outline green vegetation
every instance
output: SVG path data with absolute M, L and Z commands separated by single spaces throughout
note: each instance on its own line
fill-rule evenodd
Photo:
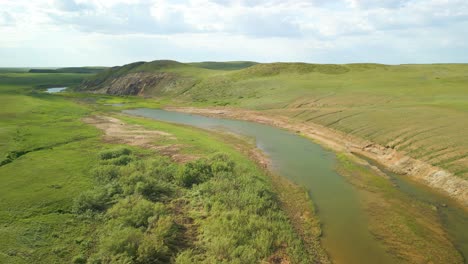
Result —
M 247 61 L 232 61 L 230 62 L 207 62 L 187 63 L 190 65 L 202 68 L 217 70 L 238 70 L 252 66 L 257 64 L 259 63 Z
M 80 255 L 82 260 L 89 254 L 89 263 L 106 263 L 125 260 L 134 263 L 152 263 L 159 262 L 194 263 L 198 262 L 255 263 L 273 256 L 279 250 L 285 250 L 295 263 L 310 261 L 300 241 L 292 233 L 288 220 L 279 209 L 274 195 L 263 177 L 256 176 L 247 168 L 241 168 L 225 154 L 214 154 L 210 158 L 197 160 L 181 165 L 173 163 L 169 159 L 146 154 L 138 160 L 124 165 L 108 165 L 108 160 L 131 155 L 131 149 L 121 148 L 100 152 L 100 164 L 95 168 L 99 173 L 94 174 L 99 185 L 75 197 L 73 211 L 81 218 L 102 222 L 102 228 L 97 232 L 98 238 L 96 247 L 85 249 Z M 284 243 L 289 246 L 283 249 Z
M 259 110 L 267 114 L 285 116 L 295 121 L 316 123 L 354 135 L 407 153 L 411 156 L 444 168 L 463 178 L 468 178 L 468 157 L 466 153 L 468 146 L 464 131 L 468 124 L 468 100 L 466 90 L 468 64 L 399 65 L 363 64 L 327 65 L 296 63 L 284 63 L 258 64 L 238 70 L 220 70 L 224 67 L 194 67 L 202 64 L 185 64 L 174 62 L 156 61 L 136 65 L 110 69 L 91 79 L 100 78 L 100 82 L 81 87 L 86 90 L 92 90 L 104 87 L 117 78 L 125 79 L 128 74 L 142 72 L 157 74 L 166 73 L 171 76 L 163 78 L 161 83 L 148 83 L 141 95 L 169 99 L 175 104 L 189 104 L 197 106 L 227 106 Z
M 209 106 L 221 105 L 259 110 L 267 114 L 287 116 L 294 121 L 317 123 L 374 141 L 451 170 L 461 177 L 467 177 L 467 145 L 463 132 L 467 124 L 466 65 L 405 65 L 393 66 L 373 64 L 319 65 L 296 63 L 257 64 L 248 62 L 184 64 L 172 61 L 157 61 L 149 63 L 141 62 L 105 70 L 95 75 L 83 73 L 28 73 L 26 69 L 0 69 L 0 204 L 0 262 L 11 263 L 234 263 L 285 262 L 296 263 L 327 262 L 327 257 L 320 245 L 321 228 L 312 204 L 301 188 L 274 177 L 270 177 L 241 151 L 246 146 L 229 136 L 161 122 L 116 114 L 122 109 L 138 107 L 159 107 L 166 104 Z M 372 232 L 392 254 L 407 262 L 459 263 L 463 260 L 446 236 L 434 208 L 419 202 L 393 188 L 391 182 L 354 163 L 345 155 L 339 155 L 338 170 L 359 188 Z M 81 121 L 85 117 L 103 114 L 117 118 L 125 125 L 136 125 L 140 128 L 170 134 L 151 143 L 149 148 L 121 145 L 109 140 L 103 141 L 102 131 Z M 107 92 L 111 85 L 124 90 L 119 97 L 103 94 L 65 93 L 58 96 L 41 92 L 47 87 L 68 86 L 78 91 Z M 179 163 L 167 158 L 174 153 L 185 158 Z
M 52 83 L 56 86 L 75 85 L 82 80 L 82 74 L 20 73 L 6 73 L 1 75 L 0 94 L 0 156 L 7 160 L 0 167 L 1 186 L 0 191 L 0 263 L 153 263 L 157 262 L 190 263 L 257 263 L 263 261 L 289 261 L 293 263 L 310 263 L 313 257 L 294 230 L 263 170 L 224 140 L 227 136 L 215 136 L 211 133 L 191 128 L 126 116 L 118 116 L 125 122 L 169 133 L 174 136 L 154 142 L 155 146 L 181 146 L 180 153 L 192 158 L 185 164 L 176 163 L 152 150 L 102 142 L 102 133 L 94 127 L 83 123 L 81 119 L 87 116 L 112 112 L 115 107 L 92 103 L 111 103 L 125 101 L 136 105 L 144 103 L 142 98 L 114 98 L 107 96 L 64 93 L 60 96 L 37 91 Z M 216 152 L 226 153 L 210 155 Z
M 390 180 L 374 172 L 367 167 L 358 164 L 352 160 L 352 155 L 341 153 L 338 158 L 337 170 L 358 188 L 364 208 L 368 212 L 369 228 L 372 233 L 383 242 L 386 249 L 399 259 L 400 263 L 463 263 L 463 258 L 446 236 L 442 236 L 444 229 L 439 220 L 437 209 L 432 205 L 421 202 L 395 188 Z
M 79 253 L 79 246 L 74 240 L 78 237 L 91 234 L 93 227 L 85 222 L 77 220 L 71 212 L 73 197 L 93 184 L 86 171 L 88 166 L 93 163 L 93 153 L 101 147 L 98 139 L 99 131 L 82 123 L 79 118 L 89 113 L 86 108 L 56 96 L 35 92 L 32 86 L 40 86 L 52 83 L 59 85 L 77 84 L 83 77 L 67 74 L 52 75 L 46 74 L 1 74 L 0 95 L 0 160 L 15 157 L 12 162 L 0 166 L 0 176 L 2 183 L 0 191 L 0 263 L 55 263 Z M 13 155 L 13 153 L 28 153 L 23 155 Z
M 76 73 L 89 74 L 93 74 L 98 73 L 106 69 L 105 67 L 65 67 L 67 68 L 47 69 L 48 68 L 31 69 L 27 72 L 32 73 Z

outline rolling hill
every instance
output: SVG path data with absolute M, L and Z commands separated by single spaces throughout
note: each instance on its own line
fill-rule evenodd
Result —
M 468 179 L 468 142 L 466 138 L 466 127 L 468 127 L 468 100 L 466 83 L 468 83 L 468 64 L 393 65 L 371 64 L 346 64 L 342 65 L 294 63 L 238 63 L 239 69 L 235 70 L 226 66 L 226 63 L 193 63 L 187 64 L 174 61 L 155 61 L 151 62 L 139 62 L 108 69 L 84 81 L 76 90 L 119 95 L 136 95 L 158 98 L 167 98 L 197 106 L 226 106 L 261 111 L 268 115 L 276 115 L 288 118 L 292 121 L 322 125 L 363 139 L 370 140 L 388 148 L 400 151 L 412 157 L 445 169 L 462 178 Z

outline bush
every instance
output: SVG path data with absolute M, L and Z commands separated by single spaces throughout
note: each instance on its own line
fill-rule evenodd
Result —
M 266 260 L 279 250 L 284 250 L 294 263 L 311 263 L 299 239 L 294 235 L 287 217 L 280 210 L 274 193 L 266 180 L 247 167 L 237 167 L 227 154 L 217 153 L 206 159 L 201 159 L 179 166 L 163 156 L 148 160 L 134 160 L 129 150 L 118 149 L 100 153 L 102 165 L 92 171 L 99 184 L 97 189 L 83 193 L 75 200 L 74 211 L 79 212 L 91 212 L 107 210 L 106 214 L 92 215 L 104 220 L 104 228 L 100 228 L 98 244 L 92 250 L 96 253 L 88 258 L 88 263 L 145 263 L 256 263 Z M 179 236 L 179 225 L 175 223 L 174 218 L 188 229 L 183 238 Z M 176 192 L 183 197 L 179 200 L 170 200 Z M 195 243 L 186 244 L 185 238 L 197 239 Z M 181 188 L 173 184 L 192 188 L 188 189 Z M 161 201 L 170 203 L 167 207 Z M 182 247 L 186 251 L 178 252 Z
M 192 185 L 201 183 L 212 177 L 211 167 L 207 161 L 203 159 L 201 159 L 191 162 L 185 164 L 176 176 L 176 180 L 178 184 L 184 187 L 192 187 Z
M 112 219 L 114 219 L 126 226 L 130 226 L 138 228 L 141 227 L 148 227 L 149 221 L 155 221 L 152 219 L 157 219 L 161 216 L 166 214 L 166 211 L 164 205 L 160 203 L 153 203 L 149 201 L 138 195 L 133 195 L 121 200 L 108 210 L 107 215 Z
M 106 160 L 116 158 L 125 155 L 129 155 L 132 153 L 130 149 L 128 148 L 122 147 L 118 147 L 120 148 L 116 148 L 108 150 L 101 151 L 99 154 L 100 159 L 102 160 Z
M 212 156 L 208 159 L 199 159 L 195 161 L 187 163 L 176 175 L 176 180 L 178 184 L 184 187 L 191 187 L 195 184 L 199 184 L 204 182 L 216 175 L 224 175 L 227 173 L 233 173 L 235 168 L 235 163 L 231 160 L 227 154 L 221 153 L 217 153 Z
M 178 165 L 172 162 L 169 158 L 165 157 L 160 157 L 157 159 L 153 159 L 147 162 L 147 170 L 150 176 L 151 176 L 159 180 L 170 182 L 174 181 L 178 168 Z
M 109 197 L 109 199 L 111 202 L 116 200 L 122 197 L 123 193 L 123 192 L 122 188 L 118 182 L 113 181 L 103 186 L 102 187 L 103 192 L 105 192 L 107 197 Z
M 97 167 L 92 170 L 92 173 L 94 177 L 98 182 L 105 183 L 118 179 L 120 176 L 119 167 L 111 165 L 102 165 Z
M 210 157 L 208 161 L 211 167 L 211 170 L 212 174 L 225 173 L 230 173 L 234 172 L 235 164 L 235 162 L 231 160 L 227 154 L 223 153 L 217 153 Z
M 84 256 L 80 254 L 80 255 L 75 256 L 72 260 L 72 263 L 75 264 L 84 264 L 86 263 L 86 259 L 85 256 Z
M 105 228 L 98 247 L 99 249 L 98 253 L 90 257 L 87 263 L 149 263 L 169 263 L 176 249 L 173 243 L 176 241 L 177 229 L 171 216 L 162 216 L 151 223 L 150 229 L 146 232 L 142 232 L 141 229 L 127 226 L 115 225 L 116 222 L 109 222 Z
M 175 264 L 189 264 L 198 263 L 197 259 L 196 261 L 195 259 L 195 255 L 192 249 L 188 249 L 178 254 L 174 261 Z
M 143 232 L 138 229 L 130 227 L 125 227 L 123 228 L 110 226 L 106 228 L 109 230 L 105 236 L 101 236 L 101 240 L 99 246 L 99 251 L 96 255 L 92 257 L 90 262 L 99 263 L 135 263 L 139 246 L 143 238 Z
M 106 164 L 120 166 L 124 166 L 132 162 L 135 159 L 131 156 L 124 155 L 119 157 L 106 160 L 102 163 Z
M 125 195 L 139 194 L 143 196 L 147 199 L 153 201 L 157 201 L 163 198 L 168 197 L 172 195 L 173 189 L 171 185 L 165 182 L 159 181 L 152 177 L 138 172 L 126 177 L 122 177 L 119 181 L 123 189 Z
M 168 216 L 166 216 L 159 219 L 153 224 L 153 228 L 145 235 L 138 249 L 138 257 L 137 259 L 139 263 L 169 263 L 174 251 L 175 251 L 174 242 L 176 238 L 177 230 L 172 218 Z
M 88 211 L 98 212 L 106 209 L 110 201 L 109 195 L 105 189 L 97 188 L 92 190 L 83 192 L 74 200 L 73 211 L 74 212 L 79 214 Z

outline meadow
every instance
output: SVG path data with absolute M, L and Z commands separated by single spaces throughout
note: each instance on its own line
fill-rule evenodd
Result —
M 468 66 L 463 64 L 417 65 L 400 65 L 396 66 L 373 64 L 321 65 L 297 63 L 258 64 L 249 62 L 216 63 L 212 62 L 186 64 L 170 61 L 157 61 L 149 63 L 141 62 L 101 71 L 97 74 L 44 72 L 32 73 L 27 69 L 0 69 L 0 176 L 3 183 L 0 189 L 0 263 L 53 263 L 61 262 L 84 263 L 150 263 L 154 262 L 193 263 L 201 262 L 242 263 L 289 261 L 293 263 L 329 262 L 320 243 L 321 229 L 313 205 L 302 188 L 270 175 L 253 161 L 248 143 L 228 135 L 120 114 L 121 110 L 141 107 L 160 108 L 169 105 L 253 109 L 268 115 L 286 117 L 295 122 L 319 124 L 375 142 L 448 170 L 465 180 L 468 176 L 466 135 L 468 102 L 466 87 Z M 455 263 L 462 262 L 461 257 L 448 237 L 433 235 L 444 233 L 436 207 L 415 200 L 395 190 L 390 182 L 354 162 L 345 154 L 338 154 L 337 170 L 355 186 L 370 220 L 369 229 L 385 246 L 387 251 L 403 260 L 440 262 L 449 259 Z M 169 135 L 139 146 L 124 145 L 117 140 L 107 140 L 104 132 L 83 120 L 91 116 L 105 116 L 118 119 L 123 125 Z M 72 88 L 58 95 L 44 93 L 45 88 L 65 86 Z M 136 79 L 143 88 L 126 90 Z M 112 95 L 104 94 L 112 84 Z M 174 153 L 184 159 L 174 159 Z
M 234 263 L 249 263 L 265 261 L 290 261 L 294 263 L 310 263 L 315 256 L 309 247 L 303 241 L 291 222 L 283 205 L 286 198 L 278 195 L 265 171 L 238 149 L 240 143 L 228 135 L 215 135 L 211 132 L 118 114 L 119 107 L 104 105 L 124 101 L 143 105 L 148 104 L 135 97 L 120 98 L 98 95 L 85 96 L 74 94 L 53 95 L 42 92 L 46 86 L 73 86 L 82 80 L 84 74 L 30 73 L 1 73 L 0 78 L 0 155 L 2 162 L 0 169 L 0 263 L 152 263 L 156 262 L 191 263 L 203 262 Z M 172 134 L 170 138 L 158 140 L 151 143 L 155 148 L 163 146 L 178 146 L 180 153 L 193 158 L 182 163 L 170 159 L 164 153 L 136 146 L 129 146 L 103 140 L 103 131 L 82 121 L 84 117 L 109 114 L 130 126 L 137 125 L 149 130 Z M 303 191 L 298 191 L 296 199 L 308 201 Z M 320 228 L 317 219 L 310 219 L 315 228 Z M 291 185 L 288 190 L 299 188 Z

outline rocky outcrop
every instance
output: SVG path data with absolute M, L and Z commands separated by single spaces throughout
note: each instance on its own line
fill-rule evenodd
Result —
M 193 85 L 194 80 L 182 77 L 174 73 L 166 72 L 136 72 L 134 73 L 130 73 L 117 77 L 109 77 L 105 81 L 98 84 L 88 81 L 83 82 L 80 87 L 80 90 L 92 91 L 96 93 L 102 93 L 114 95 L 133 95 L 148 96 L 161 95 L 176 91 L 182 90 L 188 86 Z
M 157 90 L 160 90 L 169 83 L 174 81 L 176 77 L 175 74 L 167 73 L 132 73 L 119 78 L 112 80 L 105 88 L 107 94 L 118 95 L 143 95 L 146 89 L 150 88 L 154 88 Z

